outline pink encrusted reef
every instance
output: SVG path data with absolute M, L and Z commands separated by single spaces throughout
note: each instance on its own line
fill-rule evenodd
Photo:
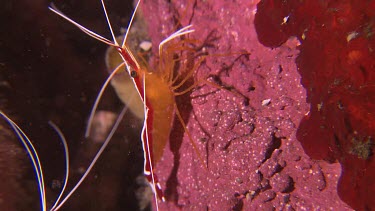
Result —
M 301 42 L 292 37 L 282 45 L 273 49 L 263 46 L 258 40 L 254 25 L 254 20 L 258 1 L 241 0 L 237 1 L 173 1 L 169 3 L 163 0 L 152 1 L 143 0 L 141 8 L 149 25 L 149 31 L 155 47 L 173 31 L 177 20 L 184 26 L 192 24 L 195 30 L 190 36 L 201 41 L 210 40 L 212 45 L 205 47 L 208 54 L 228 54 L 224 56 L 207 57 L 198 70 L 196 78 L 211 75 L 214 81 L 233 91 L 222 90 L 208 85 L 200 86 L 191 93 L 187 105 L 179 103 L 180 111 L 188 117 L 187 126 L 208 166 L 208 170 L 204 169 L 186 134 L 182 136 L 172 132 L 170 143 L 165 149 L 163 158 L 156 166 L 159 179 L 168 199 L 165 203 L 159 202 L 160 210 L 175 210 L 179 208 L 183 210 L 281 210 L 305 209 L 310 210 L 352 210 L 337 195 L 337 185 L 341 170 L 340 164 L 313 160 L 306 155 L 300 143 L 296 138 L 296 132 L 301 120 L 310 111 L 310 105 L 306 103 L 306 92 L 301 83 L 301 77 L 298 72 L 295 60 L 299 53 L 297 49 Z M 246 52 L 250 55 L 239 55 L 238 52 Z M 154 52 L 157 53 L 157 48 L 153 47 Z

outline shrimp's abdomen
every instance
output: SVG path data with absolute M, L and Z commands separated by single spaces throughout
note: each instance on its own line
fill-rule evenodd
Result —
M 169 139 L 170 133 L 173 125 L 174 115 L 174 103 L 175 105 L 174 93 L 170 89 L 169 85 L 160 75 L 153 73 L 146 73 L 146 98 L 149 105 L 148 106 L 152 112 L 152 130 L 151 134 L 153 143 L 152 145 L 153 151 L 153 157 L 154 165 L 159 161 L 163 154 L 164 150 L 166 144 Z

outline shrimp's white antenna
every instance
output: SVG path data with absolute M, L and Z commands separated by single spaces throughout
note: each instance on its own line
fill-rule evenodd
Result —
M 120 65 L 116 67 L 108 77 L 102 86 L 97 96 L 94 104 L 92 109 L 91 110 L 90 115 L 88 120 L 88 124 L 85 132 L 85 136 L 86 138 L 89 137 L 91 130 L 93 119 L 99 103 L 102 96 L 109 83 L 118 71 L 123 67 L 125 63 L 121 63 Z
M 119 46 L 116 40 L 116 38 L 113 31 L 112 26 L 109 19 L 107 11 L 105 5 L 104 0 L 101 0 L 101 3 L 105 14 L 106 20 L 110 30 L 113 40 L 113 41 L 117 47 L 118 46 Z
M 59 137 L 63 144 L 64 151 L 65 157 L 65 176 L 63 188 L 61 190 L 59 195 L 51 209 L 51 211 L 58 210 L 54 208 L 58 205 L 61 198 L 66 188 L 68 182 L 69 176 L 70 161 L 69 156 L 69 150 L 67 142 L 65 137 L 59 127 L 51 121 L 48 121 L 49 125 L 56 131 Z
M 28 137 L 18 125 L 0 110 L 0 114 L 9 124 L 15 132 L 17 136 L 20 140 L 26 150 L 29 157 L 33 165 L 36 175 L 38 183 L 41 205 L 43 211 L 47 211 L 46 203 L 45 186 L 44 181 L 44 177 L 41 164 L 40 161 L 39 156 L 34 146 Z
M 102 36 L 88 29 L 70 18 L 57 9 L 55 5 L 52 3 L 50 7 L 48 7 L 51 11 L 63 18 L 77 27 L 85 33 L 91 37 L 104 43 L 111 46 L 115 47 L 119 47 L 119 46 L 114 38 L 114 42 L 113 42 Z
M 139 0 L 137 3 L 133 13 L 130 21 L 128 25 L 126 33 L 125 33 L 122 45 L 122 48 L 124 48 L 126 43 L 127 38 L 132 24 L 136 13 L 140 4 L 141 0 Z
M 61 202 L 54 210 L 55 211 L 61 208 L 63 204 L 67 201 L 78 188 L 82 183 L 90 172 L 97 161 L 105 149 L 118 127 L 126 112 L 128 108 L 126 105 L 119 115 L 112 129 L 107 137 L 105 141 L 97 153 L 89 166 L 83 175 L 78 182 L 74 187 L 64 198 Z

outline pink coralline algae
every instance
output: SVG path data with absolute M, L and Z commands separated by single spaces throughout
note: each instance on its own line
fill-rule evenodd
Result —
M 222 89 L 205 84 L 199 86 L 183 98 L 177 97 L 178 106 L 187 123 L 187 127 L 207 165 L 207 170 L 203 167 L 186 134 L 176 120 L 162 159 L 156 166 L 156 171 L 167 199 L 167 202 L 159 202 L 159 210 L 303 210 L 352 210 L 338 196 L 337 185 L 341 170 L 340 164 L 313 160 L 305 154 L 301 145 L 296 138 L 297 129 L 302 119 L 308 114 L 310 107 L 306 100 L 306 92 L 301 83 L 301 77 L 297 70 L 296 59 L 300 52 L 297 48 L 301 44 L 297 38 L 289 37 L 273 49 L 260 44 L 254 25 L 254 18 L 257 11 L 257 1 L 240 0 L 235 2 L 231 1 L 184 1 L 144 0 L 141 8 L 149 25 L 149 30 L 154 47 L 175 30 L 175 26 L 184 26 L 192 24 L 196 31 L 189 36 L 206 44 L 201 51 L 209 55 L 198 68 L 195 78 L 200 79 L 204 78 L 223 87 Z M 157 56 L 157 46 L 153 51 Z M 238 52 L 246 52 L 243 56 Z
M 340 162 L 343 170 L 338 187 L 339 197 L 356 210 L 375 210 L 375 201 L 371 194 L 375 189 L 373 179 L 375 175 L 375 163 L 373 159 L 373 151 L 375 124 L 375 56 L 374 52 L 375 44 L 374 34 L 375 14 L 375 1 L 332 1 L 281 1 L 265 0 L 258 4 L 258 12 L 255 19 L 256 28 L 261 42 L 267 46 L 276 47 L 287 41 L 290 36 L 297 36 L 301 43 L 299 56 L 296 60 L 303 86 L 307 89 L 307 100 L 311 105 L 310 113 L 302 121 L 298 129 L 297 136 L 307 154 L 314 159 L 322 159 L 332 162 Z M 269 27 L 263 26 L 269 23 Z

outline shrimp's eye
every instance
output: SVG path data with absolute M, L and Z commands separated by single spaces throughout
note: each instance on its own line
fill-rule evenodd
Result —
M 136 78 L 138 75 L 136 71 L 132 70 L 130 73 L 130 75 L 132 78 Z

